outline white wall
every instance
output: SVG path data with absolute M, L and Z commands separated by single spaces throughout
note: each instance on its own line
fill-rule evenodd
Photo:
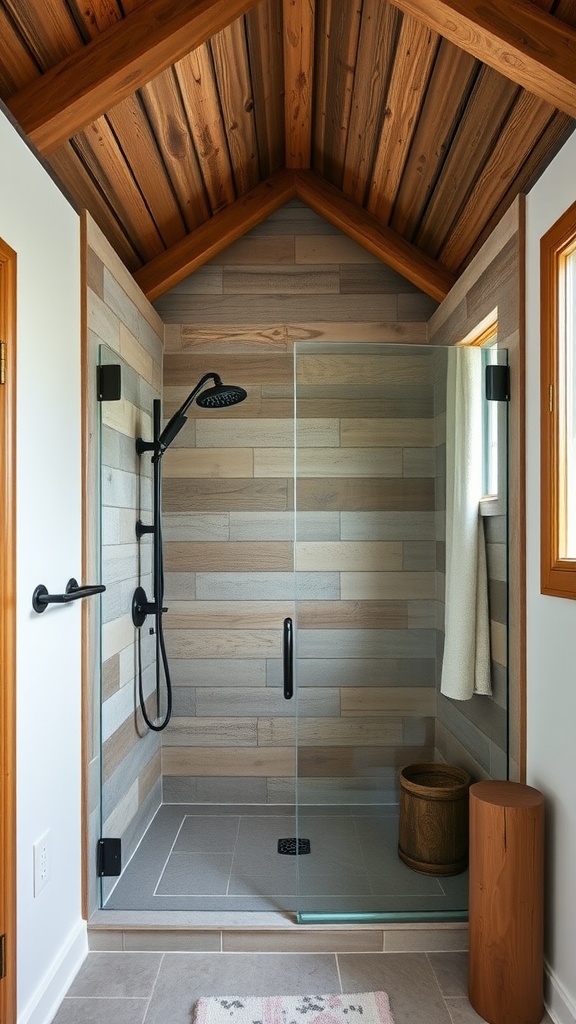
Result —
M 571 1024 L 576 1020 L 576 671 L 576 601 L 540 595 L 540 545 L 539 328 L 539 241 L 541 236 L 576 199 L 576 135 L 574 133 L 527 197 L 527 418 L 527 532 L 528 782 L 542 791 L 547 799 L 547 915 L 546 954 L 550 975 L 547 1000 L 559 1022 Z
M 52 592 L 62 592 L 70 576 L 81 580 L 80 242 L 78 217 L 1 112 L 0 115 L 0 235 L 17 253 L 18 300 L 17 313 L 17 833 L 18 1021 L 37 1024 L 47 1020 L 86 951 L 86 929 L 81 917 L 80 779 L 81 775 L 81 660 L 80 603 L 50 608 L 40 615 L 31 610 L 32 591 L 41 582 Z M 50 882 L 34 899 L 32 843 L 50 829 Z

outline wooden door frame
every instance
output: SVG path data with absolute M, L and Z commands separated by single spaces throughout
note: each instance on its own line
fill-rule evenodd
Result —
M 2 863 L 0 905 L 3 909 L 3 918 L 0 922 L 0 933 L 5 934 L 4 950 L 5 976 L 0 982 L 0 1023 L 9 1024 L 16 1020 L 16 788 L 15 783 L 16 761 L 16 625 L 15 602 L 16 580 L 16 271 L 16 253 L 0 238 L 0 340 L 5 343 L 5 384 L 0 385 L 0 534 L 2 538 L 0 556 L 0 858 Z

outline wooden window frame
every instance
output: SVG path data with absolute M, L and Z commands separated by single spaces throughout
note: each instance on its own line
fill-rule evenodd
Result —
M 562 478 L 564 471 L 560 422 L 561 408 L 559 398 L 561 388 L 559 350 L 561 334 L 560 304 L 562 273 L 566 260 L 576 246 L 576 201 L 564 213 L 540 239 L 541 325 L 541 592 L 546 595 L 576 599 L 576 559 L 564 558 L 560 556 L 563 514 L 561 506 Z

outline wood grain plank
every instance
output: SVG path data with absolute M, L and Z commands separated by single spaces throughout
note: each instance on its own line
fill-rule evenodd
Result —
M 94 39 L 80 51 L 67 56 L 37 81 L 32 83 L 11 99 L 10 105 L 13 115 L 41 152 L 47 154 L 98 118 L 108 109 L 134 93 L 136 89 L 201 45 L 209 38 L 246 12 L 257 0 L 180 0 L 176 6 L 172 0 L 150 0 Z
M 210 206 L 213 214 L 235 201 L 235 193 L 226 134 L 222 120 L 216 79 L 210 47 L 206 44 L 176 63 L 174 69 L 180 89 Z
M 302 450 L 298 455 L 298 474 L 300 478 L 326 476 L 352 478 L 376 477 L 399 478 L 402 474 L 402 448 L 379 449 L 361 448 L 356 449 L 308 448 Z M 268 478 L 276 476 L 290 477 L 294 467 L 294 449 L 267 448 L 254 449 L 254 476 Z
M 80 25 L 87 40 L 95 37 L 122 19 L 123 15 L 128 13 L 124 3 L 121 8 L 117 0 L 90 0 L 86 3 L 82 3 L 81 0 L 67 0 L 67 5 L 72 12 L 75 22 Z
M 177 81 L 173 69 L 169 69 L 159 75 L 141 89 L 141 98 L 151 125 L 188 231 L 192 231 L 209 218 L 211 212 L 205 195 L 203 180 Z
M 317 125 L 315 133 L 315 162 L 318 172 L 340 188 L 350 118 L 361 20 L 361 5 L 357 3 L 341 4 L 332 2 L 328 7 L 327 25 L 325 29 L 327 33 L 328 50 L 325 72 L 326 82 L 320 133 Z
M 259 629 L 221 630 L 207 630 L 199 629 L 171 630 L 168 637 L 169 658 L 198 658 L 209 659 L 234 658 L 251 659 L 264 657 L 275 658 L 280 657 L 281 649 L 281 631 L 277 628 L 272 630 Z
M 0 11 L 0 94 L 5 101 L 39 77 L 41 72 L 26 45 L 14 27 L 3 7 Z
M 390 4 L 375 0 L 364 0 L 362 14 L 347 141 L 343 164 L 342 188 L 345 194 L 362 206 L 365 200 L 377 137 L 377 129 L 381 121 L 400 21 L 399 11 Z
M 295 563 L 297 571 L 398 571 L 403 568 L 402 542 L 380 541 L 299 541 L 296 545 Z
M 367 204 L 367 209 L 385 225 L 389 222 L 397 192 L 431 71 L 439 43 L 439 36 L 425 25 L 411 17 L 405 15 L 402 22 L 387 95 L 385 115 L 383 119 L 371 174 L 371 181 Z
M 80 208 L 90 210 L 92 216 L 106 237 L 112 244 L 114 248 L 129 270 L 134 271 L 142 264 L 142 260 L 107 199 L 101 192 L 71 143 L 66 143 L 51 154 L 48 162 L 75 200 Z
M 435 572 L 383 572 L 345 572 L 341 574 L 341 597 L 345 600 L 388 600 L 392 599 L 413 600 L 433 600 L 435 596 Z
M 163 500 L 166 513 L 184 513 L 196 511 L 285 511 L 290 507 L 287 481 L 280 479 L 229 479 L 195 479 L 193 488 L 188 480 L 176 479 L 166 479 L 163 489 Z
M 245 572 L 272 571 L 290 572 L 293 568 L 294 562 L 291 542 L 282 541 L 238 542 L 176 542 L 166 543 L 166 566 L 168 571 Z
M 238 747 L 211 747 L 193 748 L 164 746 L 162 750 L 162 766 L 163 774 L 176 776 L 249 777 L 290 777 L 294 776 L 295 760 L 294 748 L 286 747 L 260 747 L 256 748 Z
M 106 117 L 116 137 L 131 171 L 157 227 L 165 247 L 175 244 L 186 234 L 186 227 L 172 189 L 161 155 L 139 96 L 135 94 L 109 110 Z
M 433 29 L 516 84 L 530 91 L 571 116 L 576 117 L 576 30 L 548 14 L 536 5 L 517 0 L 409 0 L 392 0 L 401 10 L 423 21 Z
M 357 747 L 402 744 L 402 721 L 397 717 L 373 717 L 369 720 L 365 717 L 326 718 L 308 717 L 303 715 L 299 718 L 297 739 L 298 747 Z M 285 718 L 263 718 L 258 719 L 258 746 L 292 746 L 296 741 L 296 729 L 294 720 Z
M 283 89 L 284 76 L 283 63 L 282 12 L 280 0 L 263 0 L 250 9 L 245 16 L 254 102 L 254 110 L 261 178 L 267 178 L 285 164 Z
M 434 421 L 428 418 L 376 419 L 341 419 L 341 443 L 343 447 L 382 446 L 423 447 L 434 445 Z
M 41 70 L 45 71 L 57 65 L 70 55 L 82 49 L 82 37 L 66 6 L 59 3 L 44 3 L 40 17 L 35 0 L 7 0 L 6 5 L 13 25 L 15 25 L 21 38 L 25 40 L 33 58 L 38 64 Z
M 294 602 L 284 601 L 171 601 L 165 625 L 167 629 L 277 629 L 285 617 L 294 615 Z M 341 602 L 325 602 L 325 604 L 338 604 Z M 308 604 L 314 605 L 315 601 Z
M 545 129 L 555 110 L 547 103 L 530 93 L 523 91 L 512 108 L 509 115 L 471 192 L 440 253 L 440 258 L 443 264 L 456 271 L 470 251 L 476 239 L 481 232 L 488 216 L 492 213 L 506 193 L 519 168 L 529 156 L 536 141 Z
M 343 715 L 371 715 L 375 714 L 408 715 L 435 715 L 436 709 L 436 692 L 435 687 L 346 687 L 341 689 L 341 710 Z
M 380 224 L 376 218 L 348 198 L 341 192 L 309 171 L 298 171 L 296 175 L 296 188 L 297 196 L 354 240 L 405 277 L 423 291 L 438 301 L 442 301 L 454 283 L 454 276 L 438 263 L 389 228 Z
M 235 382 L 247 388 L 254 384 L 291 385 L 293 381 L 293 365 L 291 357 L 287 354 L 269 355 L 254 354 L 243 357 L 240 363 L 232 357 L 220 356 L 211 360 L 211 368 L 225 380 L 233 377 Z M 205 371 L 205 361 L 203 356 L 186 353 L 181 355 L 173 354 L 166 357 L 164 366 L 165 386 L 179 385 L 189 389 L 190 381 L 199 379 Z M 186 395 L 182 395 L 183 402 Z
M 236 195 L 244 195 L 257 184 L 260 178 L 251 78 L 248 57 L 244 20 L 238 19 L 211 38 L 209 44 L 214 64 L 221 110 L 234 178 Z
M 312 141 L 314 157 L 314 166 L 318 174 L 324 175 L 324 152 L 322 142 L 325 135 L 328 86 L 328 76 L 330 41 L 330 33 L 329 28 L 333 5 L 333 0 L 321 0 L 316 9 L 315 20 L 314 60 L 313 117 L 313 137 Z
M 201 478 L 229 479 L 238 478 L 250 478 L 254 475 L 253 468 L 253 449 L 227 448 L 204 449 L 186 448 L 180 448 L 174 447 L 164 457 L 164 475 L 166 480 L 171 478 L 181 480 Z
M 165 735 L 165 743 L 173 747 L 181 746 L 194 748 L 199 747 L 255 747 L 258 741 L 257 726 L 258 722 L 257 718 L 238 717 L 232 718 L 205 717 L 197 718 L 174 716 L 171 720 Z
M 130 240 L 143 260 L 150 260 L 165 250 L 162 239 L 111 128 L 106 118 L 100 118 L 74 138 L 74 146 L 88 170 L 98 182 L 111 207 L 129 235 Z
M 400 601 L 298 601 L 298 628 L 311 629 L 408 629 L 408 614 L 406 602 Z
M 247 231 L 267 218 L 271 213 L 293 197 L 295 188 L 293 174 L 289 172 L 278 172 L 247 194 L 216 214 L 207 222 L 141 269 L 136 277 L 137 282 L 150 301 L 156 299 L 243 235 Z
M 480 71 L 468 104 L 459 123 L 457 132 L 453 141 L 416 236 L 416 243 L 429 253 L 437 255 L 449 234 L 453 223 L 468 197 L 477 177 L 488 158 L 499 133 L 501 126 L 517 96 L 518 90 L 514 83 L 507 81 L 489 67 L 483 67 Z
M 371 478 L 337 478 L 303 479 L 298 482 L 298 508 L 304 511 L 325 511 L 329 510 L 350 511 L 424 511 L 434 509 L 434 480 Z M 379 598 L 383 595 L 375 595 Z
M 460 273 L 466 268 L 501 222 L 506 213 L 510 211 L 518 195 L 528 192 L 541 173 L 572 132 L 574 123 L 572 118 L 564 114 L 555 114 L 539 139 L 533 146 L 529 155 L 503 198 L 487 221 L 459 268 Z
M 460 112 L 466 102 L 478 64 L 473 57 L 442 38 L 414 135 L 409 157 L 405 164 L 390 225 L 408 240 L 413 239 L 424 208 L 433 188 L 457 124 Z
M 284 91 L 286 168 L 306 168 L 310 166 L 311 153 L 313 77 L 314 53 L 314 24 L 315 0 L 283 0 Z

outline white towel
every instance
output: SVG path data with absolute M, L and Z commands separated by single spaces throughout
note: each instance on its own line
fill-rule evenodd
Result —
M 453 699 L 468 700 L 475 694 L 491 694 L 490 647 L 487 568 L 483 522 L 479 512 L 479 502 L 482 495 L 482 362 L 480 348 L 456 349 L 450 350 L 448 361 L 446 445 L 447 474 L 446 485 L 446 553 L 445 642 L 440 692 Z

